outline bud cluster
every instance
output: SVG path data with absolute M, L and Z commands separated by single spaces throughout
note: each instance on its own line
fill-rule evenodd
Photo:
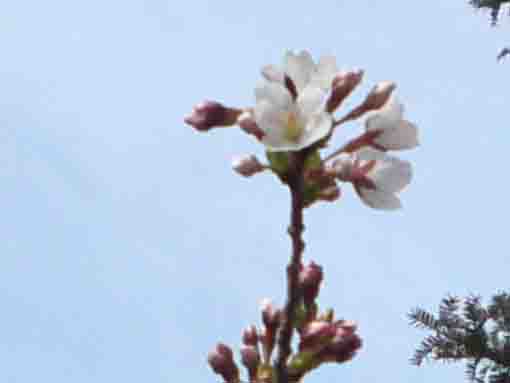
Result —
M 343 363 L 352 359 L 362 344 L 360 337 L 356 333 L 357 326 L 353 321 L 336 320 L 331 309 L 319 315 L 317 300 L 323 278 L 322 267 L 313 262 L 305 266 L 302 264 L 299 276 L 299 290 L 301 298 L 296 314 L 298 319 L 294 325 L 299 336 L 297 352 L 292 354 L 287 365 L 288 374 L 292 381 L 298 381 L 307 373 L 325 363 Z M 246 370 L 249 382 L 272 382 L 275 375 L 272 365 L 274 351 L 283 313 L 281 309 L 275 307 L 269 300 L 265 299 L 261 304 L 261 311 L 262 327 L 258 328 L 252 324 L 242 331 L 242 344 L 240 349 L 241 361 Z M 241 383 L 239 368 L 234 360 L 232 349 L 220 342 L 214 350 L 209 353 L 208 362 L 215 373 L 219 374 L 226 383 Z

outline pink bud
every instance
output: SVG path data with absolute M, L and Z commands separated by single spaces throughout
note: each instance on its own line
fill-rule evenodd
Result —
M 274 329 L 276 330 L 279 325 L 280 321 L 281 311 L 275 308 L 272 303 L 269 299 L 265 299 L 261 302 L 262 320 L 266 328 Z
M 260 363 L 260 356 L 256 347 L 250 346 L 245 346 L 240 349 L 243 364 L 247 369 L 251 381 L 256 380 L 258 367 Z
M 322 348 L 327 340 L 334 337 L 336 333 L 336 328 L 334 324 L 324 321 L 312 321 L 305 326 L 303 331 L 301 335 L 301 340 L 299 346 L 299 351 L 310 350 L 314 350 Z
M 334 336 L 330 343 L 319 352 L 318 357 L 322 362 L 334 362 L 341 363 L 352 359 L 357 351 L 362 347 L 362 339 L 355 333 L 356 325 L 353 321 L 340 321 L 335 323 L 336 327 L 336 331 Z
M 389 81 L 383 81 L 373 87 L 373 88 L 367 97 L 364 103 L 366 108 L 374 109 L 378 109 L 382 107 L 389 99 L 392 93 L 396 87 L 396 83 Z
M 258 342 L 258 335 L 256 326 L 252 325 L 248 326 L 243 332 L 242 336 L 243 344 L 247 345 L 248 346 L 256 346 Z
M 262 345 L 263 359 L 265 363 L 270 363 L 276 340 L 276 330 L 264 328 L 259 335 L 259 339 Z
M 323 274 L 322 267 L 313 262 L 311 262 L 308 266 L 304 267 L 300 273 L 299 280 L 303 295 L 303 298 L 306 305 L 312 304 L 317 297 L 320 289 L 320 285 L 323 279 Z
M 230 383 L 237 383 L 239 380 L 239 371 L 237 366 L 234 361 L 233 356 L 232 350 L 225 344 L 219 343 L 214 350 L 209 353 L 208 358 L 208 362 L 214 372 L 222 376 L 225 382 Z
M 318 198 L 323 201 L 333 202 L 339 199 L 341 195 L 341 189 L 336 185 L 332 186 L 330 186 L 321 190 L 319 193 Z
M 389 100 L 392 93 L 396 87 L 395 83 L 388 81 L 384 81 L 374 86 L 365 99 L 362 104 L 355 108 L 351 111 L 344 117 L 339 122 L 343 122 L 355 119 L 361 116 L 367 112 L 374 110 L 379 109 Z
M 189 116 L 185 117 L 184 121 L 199 131 L 207 131 L 214 127 L 229 126 L 235 125 L 239 116 L 243 110 L 226 107 L 220 103 L 213 101 L 204 101 L 194 106 L 192 112 Z
M 363 70 L 354 70 L 356 71 L 341 72 L 337 74 L 333 80 L 332 86 L 332 90 L 329 98 L 326 104 L 326 109 L 329 113 L 333 113 L 341 104 L 344 100 L 356 87 L 361 81 L 364 74 Z
M 250 177 L 256 174 L 265 170 L 265 168 L 258 160 L 253 154 L 249 156 L 239 157 L 233 159 L 232 164 L 233 169 L 239 174 L 245 177 Z

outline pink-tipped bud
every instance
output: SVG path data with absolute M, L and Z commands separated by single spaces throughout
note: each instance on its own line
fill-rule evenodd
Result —
M 374 86 L 371 91 L 368 95 L 364 103 L 366 108 L 370 110 L 378 109 L 382 107 L 389 99 L 392 93 L 396 87 L 396 83 L 389 81 L 383 81 Z
M 353 358 L 355 354 L 362 346 L 362 339 L 355 333 L 356 325 L 353 321 L 340 321 L 335 324 L 337 328 L 334 336 L 330 343 L 319 352 L 318 357 L 323 362 L 333 362 L 340 363 L 345 362 Z
M 264 363 L 270 363 L 276 340 L 276 330 L 268 329 L 269 328 L 264 328 L 259 335 L 259 339 L 262 345 L 262 349 L 263 359 Z
M 330 186 L 325 188 L 320 191 L 317 198 L 323 201 L 332 202 L 336 201 L 340 198 L 341 194 L 341 189 L 336 185 L 332 186 Z
M 256 346 L 258 342 L 258 334 L 257 329 L 255 325 L 250 325 L 249 327 L 245 328 L 243 332 L 242 337 L 243 344 L 244 344 L 248 346 Z
M 250 381 L 254 381 L 257 377 L 257 372 L 260 362 L 260 356 L 256 347 L 250 346 L 243 346 L 240 351 L 243 365 L 247 368 L 250 380 Z
M 374 110 L 379 109 L 387 103 L 392 93 L 396 87 L 395 83 L 388 81 L 384 81 L 374 86 L 365 99 L 362 104 L 355 108 L 351 111 L 344 117 L 339 122 L 343 122 L 355 119 L 370 111 Z
M 239 116 L 241 115 L 242 110 L 238 109 L 225 107 L 225 106 L 218 102 L 212 101 L 204 101 L 194 106 L 192 112 L 189 116 L 185 117 L 184 121 L 199 131 L 207 131 L 214 127 L 222 127 L 235 125 Z
M 232 167 L 234 171 L 241 175 L 245 177 L 250 177 L 265 170 L 265 168 L 258 160 L 253 154 L 249 156 L 239 157 L 232 159 Z
M 259 141 L 263 138 L 265 134 L 262 129 L 260 129 L 255 120 L 251 112 L 243 112 L 239 117 L 237 122 L 241 129 L 248 134 L 255 136 Z
M 299 281 L 302 291 L 305 304 L 308 305 L 312 304 L 317 297 L 319 293 L 321 283 L 323 279 L 323 274 L 322 267 L 311 261 L 310 264 L 302 269 L 299 276 Z
M 330 322 L 322 321 L 312 321 L 305 326 L 301 336 L 299 347 L 299 351 L 309 351 L 316 350 L 320 349 L 325 346 L 326 342 L 335 336 L 336 332 L 336 326 Z
M 356 70 L 343 72 L 338 73 L 333 80 L 332 85 L 332 90 L 329 98 L 326 104 L 326 112 L 332 113 L 338 108 L 345 99 L 357 86 L 361 81 L 364 74 L 364 70 Z
M 230 383 L 235 383 L 239 382 L 239 371 L 237 366 L 233 358 L 233 353 L 231 349 L 225 344 L 219 343 L 214 350 L 209 353 L 208 358 L 208 362 L 211 367 L 215 373 L 221 375 L 225 382 Z
M 273 306 L 272 302 L 268 299 L 264 299 L 261 303 L 262 320 L 265 327 L 271 330 L 276 331 L 280 323 L 281 315 L 281 311 Z

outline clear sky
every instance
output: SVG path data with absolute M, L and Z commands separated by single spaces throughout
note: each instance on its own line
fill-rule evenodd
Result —
M 259 322 L 258 302 L 265 296 L 283 303 L 285 265 L 291 248 L 286 234 L 289 200 L 286 190 L 270 174 L 242 180 L 230 170 L 230 158 L 237 154 L 262 154 L 262 148 L 249 137 L 228 129 L 205 134 L 195 133 L 181 121 L 195 103 L 207 97 L 240 106 L 251 105 L 261 65 L 280 62 L 285 49 L 308 49 L 315 56 L 334 54 L 343 68 L 365 68 L 364 84 L 352 97 L 358 101 L 377 80 L 395 80 L 409 119 L 420 125 L 422 147 L 401 156 L 414 162 L 415 178 L 403 195 L 404 211 L 383 214 L 365 207 L 348 187 L 337 204 L 322 204 L 306 212 L 307 257 L 325 266 L 326 278 L 320 303 L 334 307 L 339 315 L 358 321 L 364 348 L 350 365 L 328 367 L 312 375 L 306 382 L 395 382 L 463 381 L 462 367 L 446 366 L 411 367 L 407 361 L 422 334 L 407 325 L 406 312 L 417 304 L 434 310 L 445 293 L 489 295 L 508 286 L 508 159 L 509 62 L 497 64 L 494 57 L 510 38 L 507 19 L 498 28 L 489 28 L 487 16 L 475 12 L 463 0 L 449 1 L 275 1 L 123 0 L 74 2 L 59 0 L 18 0 L 3 3 L 0 22 L 0 381 L 9 383 L 218 382 L 205 362 L 207 353 L 219 339 L 238 347 L 243 326 Z M 335 142 L 360 132 L 360 124 L 346 125 Z

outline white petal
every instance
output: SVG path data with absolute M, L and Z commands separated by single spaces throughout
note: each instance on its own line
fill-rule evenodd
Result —
M 377 161 L 382 161 L 386 160 L 388 156 L 383 152 L 370 147 L 364 147 L 355 153 L 356 159 L 368 161 L 376 160 Z
M 400 160 L 394 157 L 387 156 L 384 161 L 377 161 L 377 162 L 374 168 L 368 175 L 369 178 L 373 180 L 377 189 L 392 193 L 401 191 L 406 186 L 410 183 L 412 176 L 412 168 L 410 162 Z
M 293 102 L 292 97 L 286 88 L 282 84 L 274 82 L 266 82 L 256 87 L 255 92 L 255 97 L 257 103 L 265 100 L 283 110 L 288 110 Z
M 264 67 L 263 67 L 261 72 L 265 79 L 269 81 L 275 82 L 284 83 L 284 79 L 285 73 L 275 66 L 273 65 L 268 65 Z
M 320 87 L 323 89 L 327 89 L 331 88 L 333 79 L 338 71 L 336 60 L 335 56 L 322 56 L 319 61 L 316 72 L 312 77 L 311 82 L 315 85 Z
M 284 122 L 285 112 L 283 111 L 276 105 L 267 100 L 261 100 L 255 105 L 254 112 L 254 117 L 256 122 L 260 129 L 262 129 L 266 135 L 282 130 L 285 128 Z
M 305 119 L 313 113 L 318 111 L 321 106 L 326 95 L 325 91 L 317 87 L 311 86 L 307 86 L 299 95 L 297 100 L 298 108 L 301 114 Z
M 291 141 L 286 137 L 288 113 L 287 111 L 283 111 L 267 100 L 262 100 L 256 104 L 254 111 L 255 120 L 259 128 L 263 130 L 265 134 L 262 139 L 262 143 L 271 151 L 280 151 L 299 150 L 299 142 Z
M 402 206 L 400 200 L 396 195 L 392 193 L 388 193 L 381 190 L 377 190 L 362 188 L 358 188 L 358 193 L 363 202 L 370 207 L 375 209 L 386 210 L 393 210 L 400 209 Z
M 300 141 L 300 149 L 307 147 L 327 136 L 332 128 L 333 120 L 332 116 L 330 114 L 325 112 L 317 113 L 310 116 L 306 125 L 305 131 Z
M 402 119 L 403 113 L 403 106 L 395 97 L 391 97 L 391 99 L 380 109 L 373 113 L 367 118 L 365 122 L 365 126 L 367 131 L 378 130 L 382 130 L 392 128 Z
M 296 55 L 292 52 L 288 51 L 284 58 L 284 70 L 286 74 L 290 77 L 296 86 L 299 92 L 307 85 L 311 77 L 314 72 L 316 67 L 311 56 L 307 51 L 303 51 Z
M 383 130 L 381 134 L 375 138 L 374 142 L 388 150 L 400 150 L 411 149 L 418 146 L 418 128 L 412 123 L 402 119 L 395 127 Z

